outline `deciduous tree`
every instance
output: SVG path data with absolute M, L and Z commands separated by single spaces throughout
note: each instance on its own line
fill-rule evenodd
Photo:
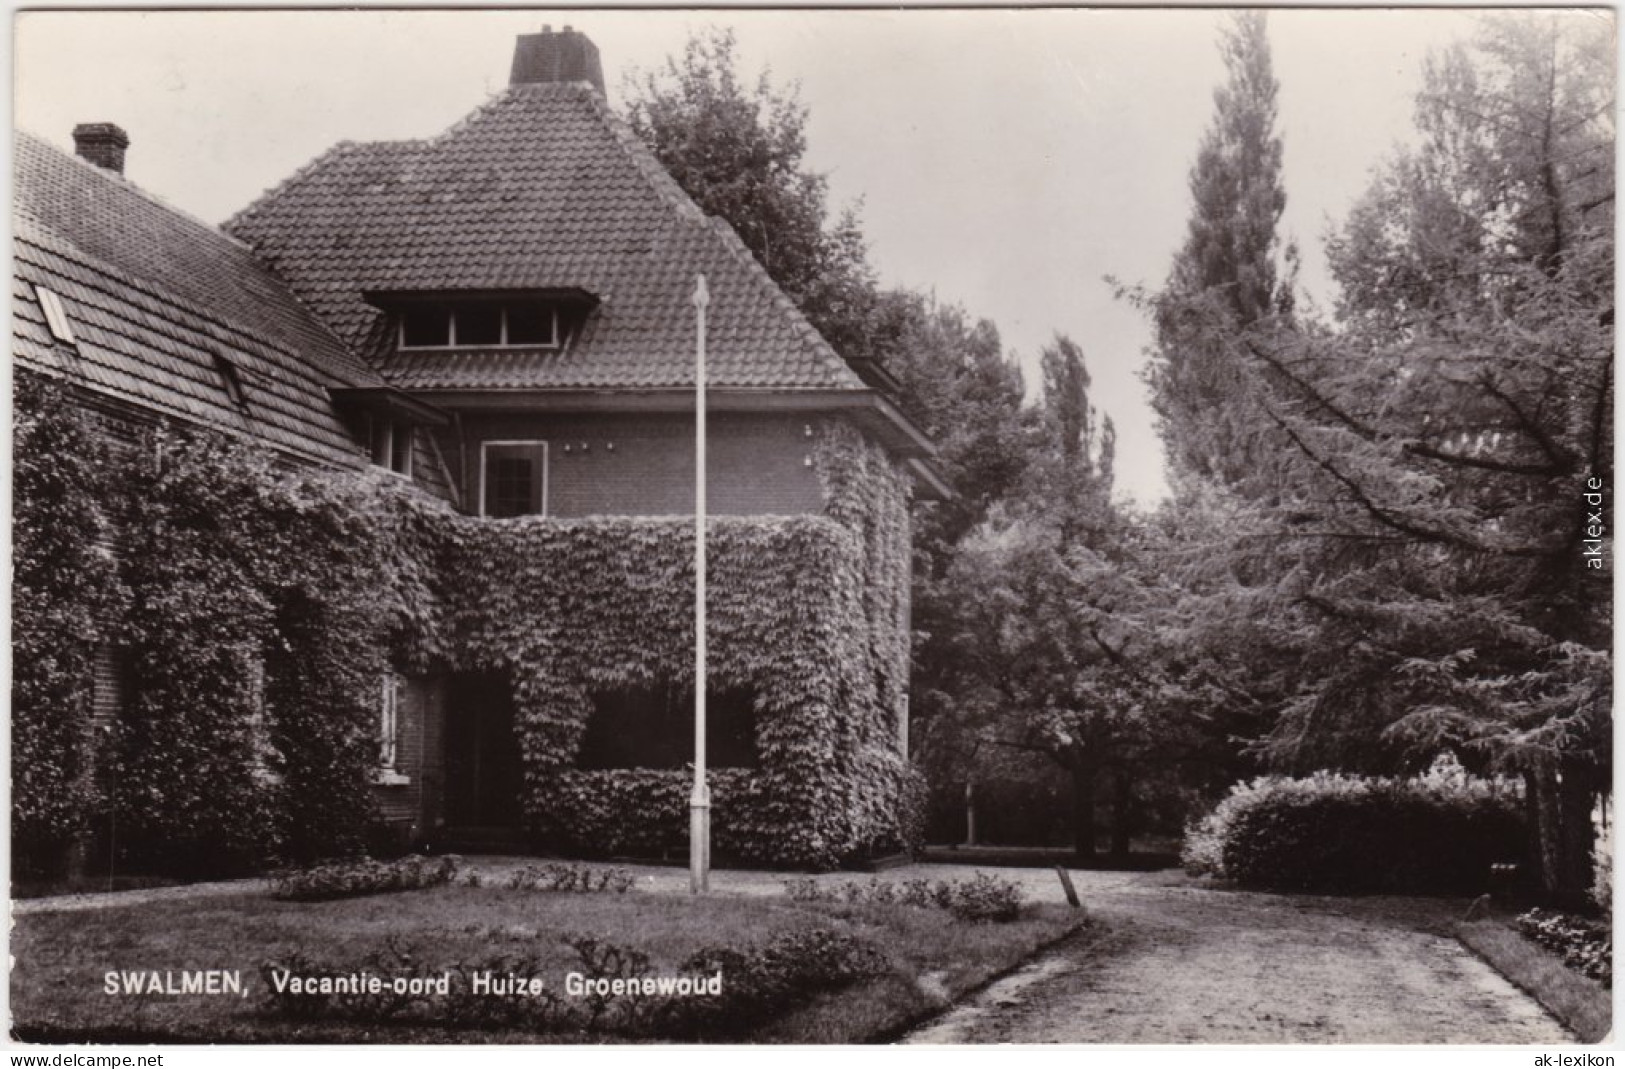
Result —
M 776 89 L 766 71 L 752 84 L 741 78 L 733 31 L 715 29 L 690 36 L 681 57 L 670 57 L 662 70 L 639 73 L 627 79 L 627 122 L 700 208 L 727 221 L 769 274 L 837 351 L 849 358 L 873 358 L 879 298 L 856 208 L 831 215 L 826 176 L 808 169 L 805 159 L 807 111 L 795 87 Z

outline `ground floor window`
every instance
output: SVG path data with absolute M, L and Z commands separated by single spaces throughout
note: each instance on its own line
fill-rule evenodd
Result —
M 691 689 L 674 687 L 648 687 L 602 692 L 594 696 L 594 709 L 579 753 L 578 766 L 587 769 L 618 769 L 627 768 L 678 769 L 694 761 L 694 701 Z M 754 694 L 744 690 L 710 692 L 707 703 L 707 754 L 709 767 L 756 767 L 759 762 L 756 748 Z
M 377 781 L 381 783 L 403 783 L 407 781 L 400 768 L 403 732 L 405 718 L 404 714 L 406 679 L 392 672 L 384 675 L 379 684 L 378 721 L 379 763 Z

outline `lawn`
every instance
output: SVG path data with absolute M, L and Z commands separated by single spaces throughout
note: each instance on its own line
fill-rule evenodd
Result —
M 315 903 L 279 902 L 263 895 L 157 902 L 91 911 L 27 914 L 15 917 L 11 997 L 14 1035 L 34 1041 L 285 1042 L 525 1042 L 614 1041 L 614 1036 L 328 1020 L 298 1021 L 273 1012 L 263 965 L 274 962 L 317 962 L 389 975 L 389 965 L 407 961 L 433 972 L 503 955 L 531 960 L 549 988 L 562 993 L 566 973 L 584 971 L 572 938 L 587 937 L 641 952 L 649 959 L 649 975 L 669 974 L 700 948 L 746 949 L 798 930 L 820 928 L 860 939 L 885 957 L 884 972 L 846 987 L 817 993 L 737 1039 L 777 1042 L 862 1042 L 889 1038 L 957 996 L 1013 967 L 1037 949 L 1088 925 L 1085 914 L 1052 905 L 1028 905 L 1013 923 L 970 924 L 940 910 L 872 903 L 792 902 L 788 897 L 658 894 L 569 894 L 444 885 L 425 890 Z M 126 971 L 171 974 L 224 969 L 240 978 L 241 991 L 222 994 L 107 993 L 105 976 Z

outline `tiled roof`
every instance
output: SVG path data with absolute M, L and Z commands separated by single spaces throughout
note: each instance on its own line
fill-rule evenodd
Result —
M 95 392 L 142 408 L 258 439 L 286 454 L 331 465 L 360 466 L 365 458 L 332 411 L 326 387 L 382 385 L 377 375 L 345 350 L 244 245 L 152 198 L 121 178 L 60 151 L 35 137 L 19 133 L 14 140 L 14 203 L 13 352 L 19 366 L 69 378 Z M 54 343 L 36 294 L 40 285 L 58 294 L 75 337 L 75 346 Z M 247 403 L 240 409 L 227 393 L 216 359 L 222 356 L 237 368 Z
M 393 384 L 410 389 L 650 389 L 692 385 L 695 275 L 704 272 L 709 285 L 708 380 L 714 386 L 791 390 L 864 389 L 862 382 L 785 297 L 726 224 L 705 218 L 595 91 L 580 82 L 514 85 L 434 140 L 338 145 L 226 224 L 226 229 L 250 244 L 355 351 L 371 354 Z M 363 292 L 552 289 L 585 289 L 601 300 L 568 345 L 554 352 L 502 350 L 411 353 L 390 357 L 384 314 L 364 301 Z

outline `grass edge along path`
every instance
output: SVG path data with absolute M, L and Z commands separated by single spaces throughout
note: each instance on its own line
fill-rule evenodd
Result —
M 1612 1030 L 1612 993 L 1607 987 L 1572 970 L 1557 957 L 1517 932 L 1507 920 L 1491 919 L 1457 922 L 1453 933 L 1461 943 L 1515 986 L 1536 1000 L 1583 1043 L 1596 1044 L 1606 1039 Z
M 1040 955 L 1074 940 L 1094 942 L 1105 932 L 1104 926 L 1081 909 L 1062 931 L 1037 940 L 1008 943 L 1003 954 L 991 956 L 933 984 L 915 978 L 912 983 L 895 974 L 815 998 L 807 1006 L 786 1015 L 749 1038 L 748 1042 L 798 1044 L 891 1044 L 960 1002 L 1029 963 Z

